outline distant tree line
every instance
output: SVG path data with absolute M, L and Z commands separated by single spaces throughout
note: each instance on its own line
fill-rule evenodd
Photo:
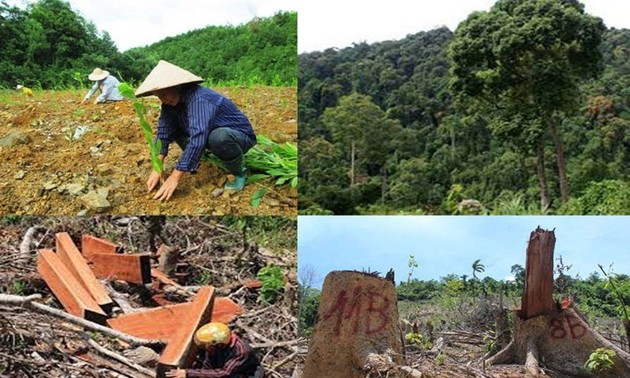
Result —
M 372 44 L 356 43 L 351 47 L 298 55 L 298 107 L 300 126 L 300 214 L 385 214 L 396 213 L 435 214 L 630 214 L 630 30 L 606 29 L 600 20 L 585 13 L 580 2 L 499 0 L 489 12 L 475 12 L 453 32 L 445 27 L 410 35 L 403 39 Z
M 418 306 L 440 304 L 443 300 L 464 299 L 477 300 L 481 297 L 497 296 L 502 293 L 509 307 L 515 299 L 517 305 L 524 290 L 525 280 L 525 269 L 520 265 L 516 264 L 511 267 L 512 280 L 498 280 L 487 276 L 482 278 L 465 274 L 461 275 L 450 274 L 437 280 L 427 280 L 411 279 L 397 283 L 397 294 L 399 302 L 411 302 Z M 619 318 L 623 315 L 622 305 L 630 309 L 630 276 L 623 274 L 615 274 L 614 278 L 618 291 L 612 289 L 607 278 L 602 276 L 597 272 L 593 272 L 587 277 L 571 276 L 569 272 L 571 265 L 563 264 L 560 257 L 555 273 L 554 286 L 554 297 L 559 301 L 569 297 L 588 317 Z M 308 336 L 317 320 L 317 312 L 322 291 L 311 287 L 299 286 L 299 300 L 300 308 L 298 317 L 300 333 L 304 336 Z
M 280 12 L 269 18 L 256 18 L 245 24 L 237 26 L 213 26 L 166 39 L 149 46 L 134 48 L 124 52 L 119 51 L 108 33 L 98 31 L 93 23 L 76 13 L 65 0 L 39 0 L 22 9 L 10 6 L 4 1 L 0 5 L 0 87 L 13 88 L 18 84 L 47 89 L 88 86 L 87 74 L 97 67 L 106 69 L 123 81 L 140 82 L 161 59 L 171 61 L 205 78 L 209 83 L 224 82 L 239 84 L 295 85 L 297 72 L 297 12 Z

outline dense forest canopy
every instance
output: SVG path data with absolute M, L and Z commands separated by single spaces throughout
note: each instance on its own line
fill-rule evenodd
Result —
M 358 43 L 350 47 L 298 55 L 300 144 L 300 214 L 434 213 L 439 214 L 625 214 L 630 213 L 630 30 L 606 29 L 599 19 L 586 15 L 580 2 L 500 0 L 489 12 L 473 12 L 455 33 L 444 27 L 411 35 L 403 39 L 372 44 Z
M 97 67 L 104 68 L 125 81 L 140 82 L 161 59 L 171 61 L 205 78 L 208 83 L 260 84 L 282 86 L 295 86 L 297 79 L 297 12 L 279 12 L 270 18 L 256 18 L 245 24 L 236 26 L 212 26 L 165 39 L 149 46 L 136 48 L 120 53 L 108 33 L 98 31 L 93 23 L 79 15 L 65 0 L 40 0 L 23 9 L 9 6 L 6 2 L 0 3 L 0 87 L 13 88 L 18 84 L 46 89 L 88 86 L 87 74 Z

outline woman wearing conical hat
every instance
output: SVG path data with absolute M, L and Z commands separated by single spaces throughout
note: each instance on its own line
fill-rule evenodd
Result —
M 235 178 L 234 182 L 226 182 L 225 189 L 240 190 L 245 186 L 246 172 L 242 157 L 256 142 L 256 137 L 251 124 L 246 116 L 226 97 L 210 89 L 199 85 L 203 79 L 177 66 L 162 60 L 151 72 L 136 91 L 138 97 L 156 95 L 162 103 L 157 129 L 157 137 L 163 142 L 159 157 L 162 161 L 167 156 L 170 144 L 174 141 L 182 148 L 183 152 L 173 171 L 160 187 L 153 198 L 166 201 L 172 196 L 181 178 L 188 172 L 196 172 L 203 153 L 208 150 L 220 159 Z M 160 180 L 160 175 L 152 170 L 147 182 L 148 191 L 152 191 Z
M 119 101 L 123 99 L 123 97 L 118 90 L 118 86 L 120 83 L 117 78 L 112 75 L 107 71 L 100 68 L 95 68 L 93 72 L 88 75 L 89 80 L 94 81 L 94 85 L 89 91 L 81 102 L 83 104 L 88 101 L 93 94 L 99 89 L 101 93 L 96 99 L 94 103 L 96 104 L 111 101 Z

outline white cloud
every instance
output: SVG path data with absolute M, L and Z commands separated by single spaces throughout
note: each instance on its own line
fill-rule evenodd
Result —
M 442 0 L 438 1 L 416 0 L 389 0 L 385 2 L 324 0 L 314 1 L 302 0 L 299 7 L 298 40 L 298 52 L 320 51 L 332 47 L 341 48 L 364 41 L 370 43 L 394 39 L 402 39 L 407 35 L 430 30 L 440 26 L 446 26 L 453 31 L 472 11 L 487 11 L 496 2 L 492 0 Z M 630 0 L 581 0 L 587 12 L 602 18 L 608 27 L 630 28 Z

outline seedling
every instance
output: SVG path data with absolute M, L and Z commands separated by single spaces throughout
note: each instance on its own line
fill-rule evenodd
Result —
M 277 297 L 280 293 L 280 289 L 284 286 L 284 278 L 283 273 L 281 268 L 276 266 L 268 266 L 263 268 L 258 272 L 257 277 L 262 283 L 261 291 L 261 295 L 263 302 L 268 303 L 274 302 Z
M 597 373 L 606 371 L 611 370 L 614 366 L 614 362 L 613 358 L 616 354 L 613 350 L 604 348 L 597 348 L 590 356 L 584 366 L 588 371 Z
M 137 115 L 147 143 L 149 147 L 152 169 L 161 176 L 163 168 L 163 162 L 159 159 L 159 155 L 162 145 L 160 138 L 153 138 L 151 126 L 149 124 L 146 120 L 146 115 L 147 111 L 143 100 L 138 100 L 132 88 L 126 83 L 121 83 L 118 87 L 119 91 L 123 97 L 133 100 L 133 105 Z
M 271 178 L 275 179 L 275 185 L 288 185 L 294 189 L 298 184 L 297 167 L 298 160 L 297 147 L 293 144 L 289 143 L 279 144 L 272 141 L 267 137 L 263 135 L 258 135 L 257 140 L 258 144 L 249 150 L 244 157 L 244 161 L 247 168 L 259 172 L 248 177 L 247 183 L 250 184 L 265 178 Z M 253 207 L 259 206 L 264 196 L 269 190 L 269 188 L 263 188 L 258 190 L 252 195 L 250 203 Z M 220 159 L 213 155 L 204 155 L 204 160 L 209 161 L 218 166 L 225 169 Z

